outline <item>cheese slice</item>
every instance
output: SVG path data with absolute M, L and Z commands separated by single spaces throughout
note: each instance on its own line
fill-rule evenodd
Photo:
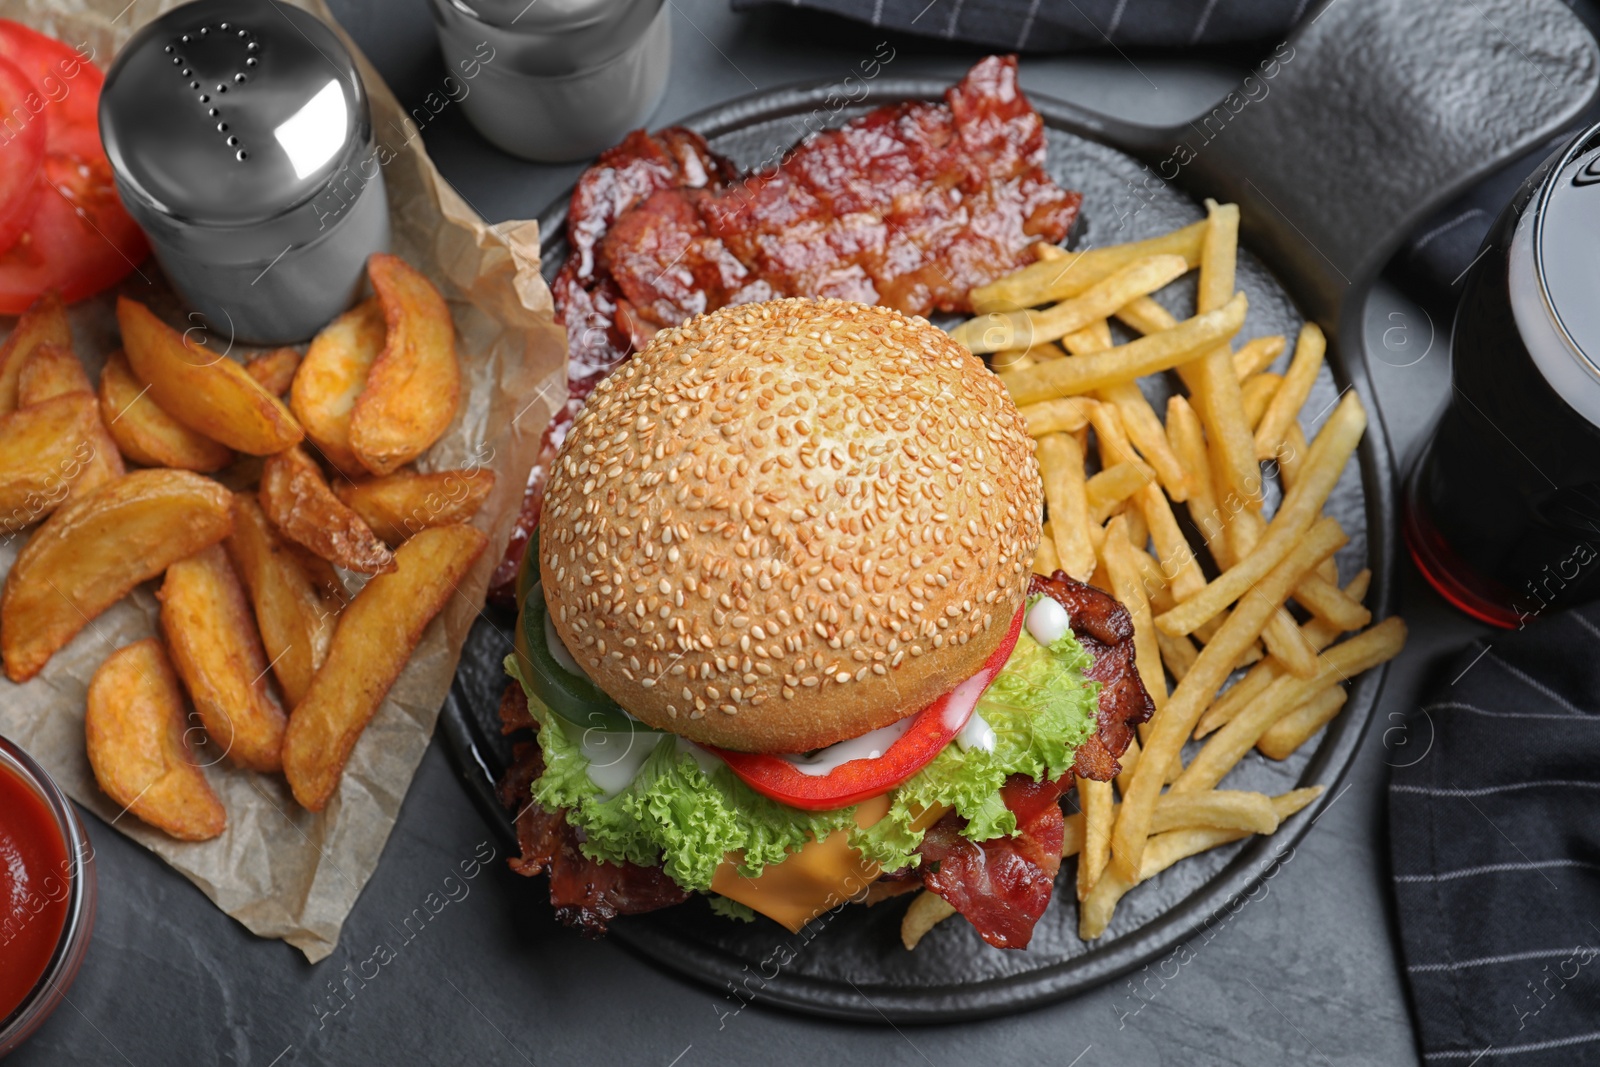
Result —
M 712 880 L 712 890 L 769 917 L 796 934 L 811 921 L 846 902 L 864 900 L 871 885 L 884 873 L 879 864 L 867 859 L 848 844 L 849 830 L 837 830 L 821 840 L 813 840 L 779 863 L 767 865 L 754 879 L 740 874 L 736 865 L 737 855 L 725 860 L 717 869 Z M 887 814 L 890 804 L 887 795 L 860 802 L 856 812 L 856 824 L 863 829 L 872 826 Z M 922 829 L 936 821 L 947 809 L 940 807 L 922 813 L 913 824 Z

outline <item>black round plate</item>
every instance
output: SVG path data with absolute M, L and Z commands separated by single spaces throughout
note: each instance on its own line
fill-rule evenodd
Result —
M 822 1016 L 869 1021 L 943 1021 L 999 1015 L 1056 1000 L 1100 984 L 1173 950 L 1265 875 L 1331 800 L 1374 709 L 1385 672 L 1379 667 L 1354 681 L 1344 711 L 1321 737 L 1281 764 L 1250 753 L 1227 779 L 1228 787 L 1278 793 L 1300 786 L 1323 784 L 1329 791 L 1269 837 L 1255 837 L 1184 861 L 1126 895 L 1104 937 L 1090 944 L 1078 939 L 1072 862 L 1064 865 L 1056 896 L 1026 951 L 989 948 L 964 921 L 949 920 L 929 934 L 913 953 L 902 948 L 898 931 L 906 899 L 830 912 L 795 936 L 763 918 L 749 925 L 716 917 L 703 902 L 616 921 L 611 936 L 650 960 L 726 993 L 731 1012 L 750 999 Z M 1049 131 L 1048 169 L 1062 185 L 1084 192 L 1084 228 L 1077 239 L 1098 245 L 1155 236 L 1203 217 L 1202 207 L 1178 190 L 1155 179 L 1136 159 L 1103 142 L 1117 137 L 1117 127 L 1061 103 L 1036 99 Z M 494 798 L 492 784 L 510 756 L 495 718 L 513 619 L 490 612 L 473 630 L 441 722 L 457 764 L 490 823 L 511 842 L 510 822 Z M 1384 615 L 1393 598 L 1392 472 L 1381 420 L 1374 418 L 1360 449 L 1360 462 L 1347 470 L 1326 508 L 1351 536 L 1338 561 L 1345 581 L 1363 565 L 1375 572 L 1369 600 Z M 834 109 L 828 86 L 761 93 L 685 120 L 743 167 L 769 165 L 818 122 L 838 124 L 862 109 Z M 1253 255 L 1241 250 L 1237 279 L 1251 306 L 1242 338 L 1281 332 L 1292 340 L 1302 321 L 1292 298 Z M 1360 357 L 1333 351 L 1304 411 L 1309 437 L 1345 387 L 1367 388 Z M 545 275 L 551 276 L 565 255 L 565 198 L 541 216 Z M 875 84 L 872 102 L 940 98 L 947 84 L 910 80 Z M 1160 295 L 1181 318 L 1193 312 L 1193 276 Z M 1149 378 L 1143 384 L 1160 411 L 1169 385 Z

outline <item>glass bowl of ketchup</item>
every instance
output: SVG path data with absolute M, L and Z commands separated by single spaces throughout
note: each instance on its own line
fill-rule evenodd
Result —
M 80 820 L 64 794 L 37 763 L 9 741 L 0 736 L 0 1059 L 20 1045 L 57 1007 L 77 973 L 89 943 L 95 909 L 96 883 L 92 847 Z

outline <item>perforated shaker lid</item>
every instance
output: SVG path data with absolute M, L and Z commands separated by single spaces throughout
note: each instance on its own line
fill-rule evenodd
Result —
M 332 30 L 307 12 L 272 0 L 200 0 L 174 9 L 143 27 L 115 58 L 103 90 L 99 116 L 102 139 L 125 192 L 175 220 L 222 226 L 240 226 L 272 219 L 310 200 L 349 159 L 352 147 L 364 145 L 371 129 L 368 102 L 353 60 Z

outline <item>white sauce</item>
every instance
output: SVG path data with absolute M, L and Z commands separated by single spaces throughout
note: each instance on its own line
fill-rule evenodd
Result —
M 693 758 L 703 772 L 709 777 L 720 767 L 725 765 L 722 759 L 699 745 L 694 743 L 679 735 L 676 739 L 676 749 L 678 754 L 688 754 Z
M 850 760 L 878 758 L 910 728 L 915 716 L 909 716 L 897 722 L 855 738 L 845 740 L 807 755 L 788 755 L 781 757 L 789 762 L 800 772 L 812 776 L 824 776 Z
M 993 729 L 975 710 L 954 740 L 963 751 L 979 750 L 992 753 L 996 743 L 996 735 Z
M 945 728 L 953 732 L 962 730 L 973 714 L 977 702 L 992 679 L 992 675 L 986 671 L 981 672 L 964 682 L 951 693 L 943 716 Z
M 587 678 L 586 674 L 567 648 L 555 628 L 551 617 L 547 609 L 544 618 L 544 629 L 548 647 L 558 664 L 570 673 L 579 677 Z
M 580 748 L 588 760 L 587 775 L 601 790 L 607 800 L 626 789 L 657 745 L 662 735 L 648 730 L 639 730 L 628 733 L 620 733 L 587 728 L 579 737 Z
M 1070 615 L 1063 606 L 1049 596 L 1042 596 L 1028 611 L 1026 617 L 1026 627 L 1030 635 L 1040 644 L 1047 647 L 1053 644 L 1070 630 Z

